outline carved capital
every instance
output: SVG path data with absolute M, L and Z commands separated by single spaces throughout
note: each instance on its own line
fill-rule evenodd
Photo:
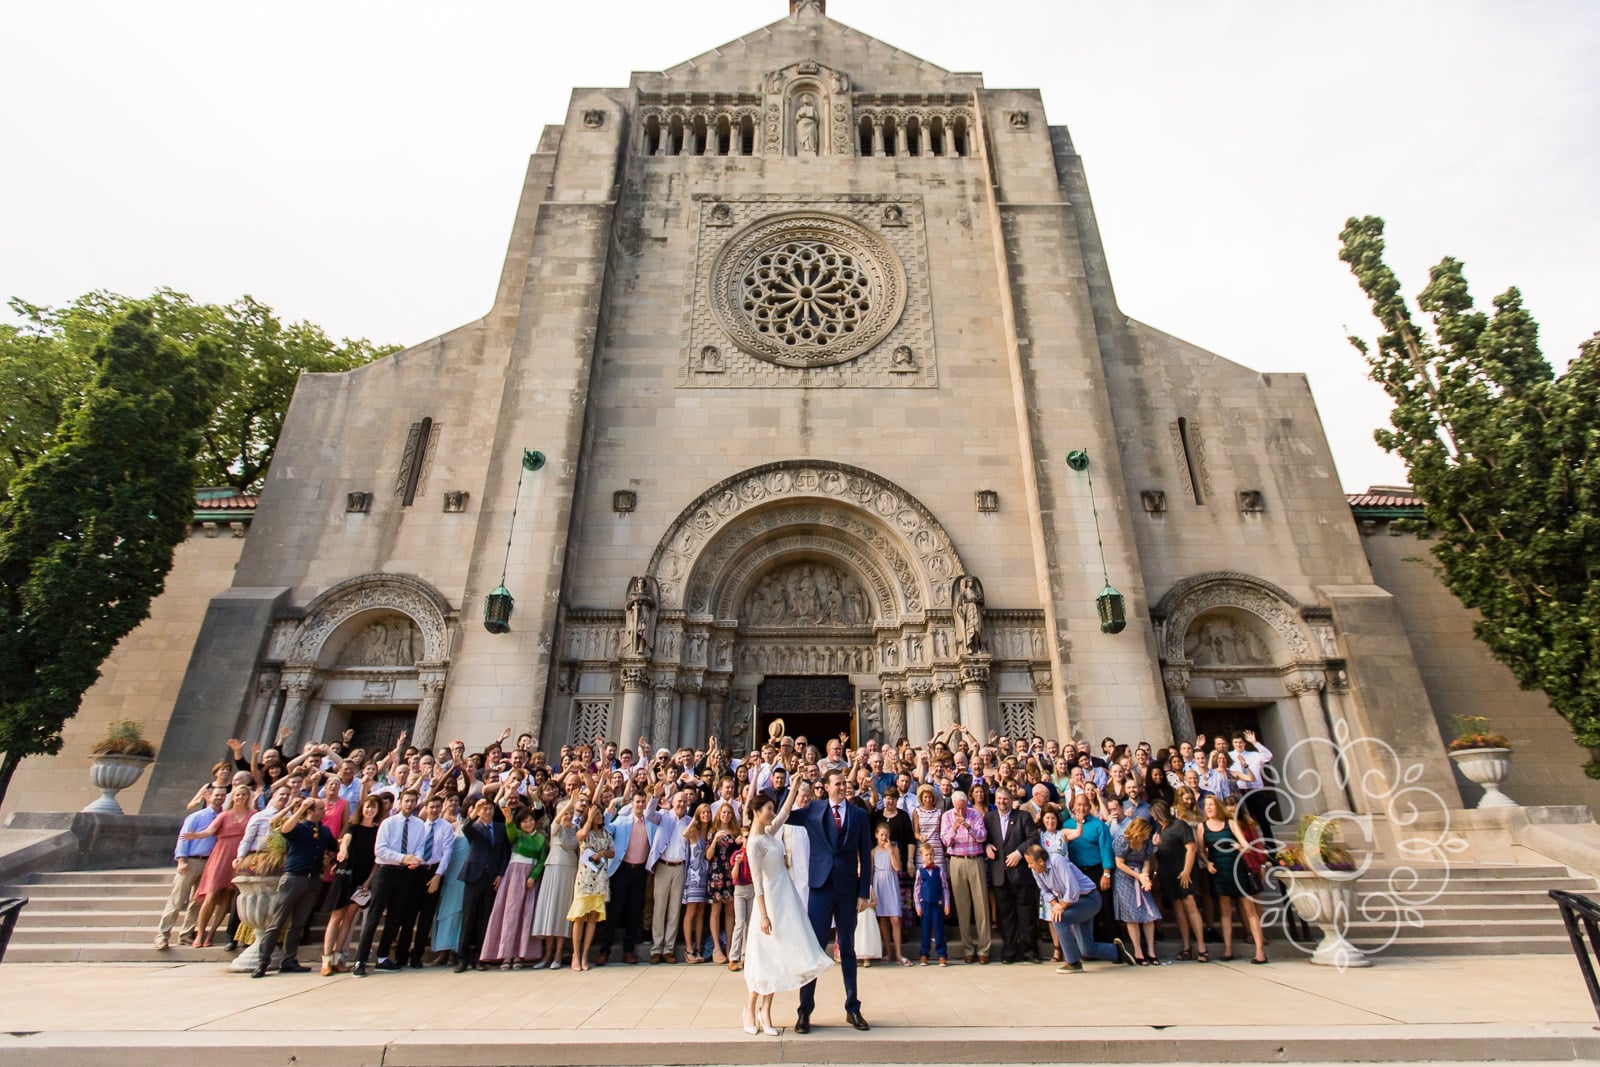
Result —
M 1169 665 L 1162 668 L 1162 679 L 1164 687 L 1169 693 L 1173 692 L 1182 693 L 1187 690 L 1190 680 L 1191 673 L 1188 665 L 1176 666 Z
M 1289 692 L 1297 696 L 1307 693 L 1316 693 L 1321 691 L 1327 678 L 1322 670 L 1301 669 L 1290 673 L 1284 676 L 1284 683 Z
M 904 687 L 898 684 L 890 683 L 885 683 L 880 691 L 884 701 L 889 704 L 903 703 L 906 696 Z
M 621 670 L 621 682 L 624 692 L 644 692 L 650 689 L 651 683 L 649 672 L 643 666 L 627 666 Z
M 968 689 L 987 688 L 991 675 L 990 665 L 986 663 L 964 663 L 960 669 L 961 687 Z
M 935 688 L 932 678 L 921 677 L 910 680 L 908 687 L 911 697 L 915 699 L 926 700 L 930 698 Z
M 281 679 L 279 673 L 274 670 L 267 670 L 260 673 L 257 680 L 257 695 L 265 696 L 275 692 L 281 687 Z
M 1050 693 L 1053 689 L 1053 674 L 1049 668 L 1035 668 L 1032 672 L 1032 680 L 1036 693 Z

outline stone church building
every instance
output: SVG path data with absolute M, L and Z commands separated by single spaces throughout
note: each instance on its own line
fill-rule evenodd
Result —
M 351 727 L 365 743 L 489 743 L 508 725 L 552 749 L 573 738 L 744 746 L 778 715 L 797 733 L 921 740 L 950 723 L 1013 734 L 1152 741 L 1251 724 L 1295 768 L 1324 770 L 1340 737 L 1381 737 L 1426 769 L 1424 784 L 1455 794 L 1434 714 L 1395 597 L 1375 582 L 1304 376 L 1255 372 L 1121 314 L 1097 229 L 1083 160 L 1034 90 L 992 89 L 828 19 L 822 0 L 796 0 L 782 20 L 619 89 L 579 89 L 532 154 L 492 310 L 483 318 L 351 373 L 303 378 L 230 584 L 206 605 L 144 800 L 145 812 L 181 809 L 229 737 L 323 739 Z M 502 586 L 515 600 L 505 633 L 485 628 L 489 597 Z M 1103 626 L 1097 602 L 1108 584 L 1121 596 L 1126 627 Z

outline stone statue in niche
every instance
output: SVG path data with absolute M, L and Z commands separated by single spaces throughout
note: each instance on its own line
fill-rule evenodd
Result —
M 627 651 L 630 656 L 650 656 L 653 650 L 656 609 L 657 601 L 649 577 L 635 577 L 630 580 L 627 595 L 626 613 Z
M 1238 620 L 1224 616 L 1202 616 L 1190 629 L 1185 639 L 1185 655 L 1196 665 L 1263 665 L 1270 662 L 1271 654 L 1264 641 L 1247 625 Z
M 740 616 L 748 625 L 761 626 L 793 625 L 812 626 L 846 626 L 863 625 L 868 621 L 867 596 L 856 578 L 826 564 L 806 562 L 791 565 L 768 573 L 746 597 Z
M 415 644 L 416 629 L 408 620 L 390 619 L 371 623 L 357 634 L 344 648 L 338 660 L 338 666 L 412 666 L 416 663 Z
M 803 95 L 796 113 L 795 126 L 796 155 L 816 155 L 818 151 L 818 115 L 815 96 L 809 94 Z
M 950 657 L 950 633 L 942 628 L 933 630 L 933 640 L 934 654 L 937 658 L 946 659 Z
M 964 655 L 981 653 L 987 650 L 983 632 L 983 616 L 984 596 L 980 580 L 971 575 L 962 575 L 953 580 L 951 597 L 956 625 L 958 650 Z

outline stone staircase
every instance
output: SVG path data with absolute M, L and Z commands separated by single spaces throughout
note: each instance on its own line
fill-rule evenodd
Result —
M 1592 894 L 1600 890 L 1595 880 L 1554 865 L 1457 864 L 1448 868 L 1418 868 L 1416 880 L 1398 879 L 1392 884 L 1411 899 L 1435 898 L 1414 908 L 1415 916 L 1400 915 L 1398 929 L 1382 954 L 1397 956 L 1540 954 L 1564 953 L 1571 950 L 1556 906 L 1547 895 L 1552 888 Z M 28 896 L 5 958 L 7 963 L 82 962 L 221 962 L 231 958 L 224 948 L 194 949 L 176 944 L 164 952 L 153 948 L 155 928 L 170 889 L 172 873 L 168 868 L 128 870 L 57 872 L 33 875 L 25 885 L 0 888 L 0 896 Z M 1368 951 L 1385 943 L 1397 927 L 1394 905 L 1367 897 L 1367 914 L 1354 916 L 1348 937 Z M 1393 869 L 1387 866 L 1371 869 L 1361 883 L 1363 894 L 1370 894 L 1387 883 Z M 320 940 L 321 916 L 314 923 L 315 936 Z M 1287 958 L 1284 946 L 1274 954 Z M 1281 929 L 1271 936 L 1281 942 Z
M 1352 943 L 1368 951 L 1381 948 L 1383 955 L 1418 956 L 1558 954 L 1572 951 L 1557 905 L 1547 895 L 1553 888 L 1594 895 L 1597 881 L 1557 865 L 1460 863 L 1444 867 L 1420 866 L 1398 872 L 1390 865 L 1375 866 L 1360 880 L 1355 911 L 1346 935 Z M 1393 899 L 1382 899 L 1386 888 L 1394 891 Z

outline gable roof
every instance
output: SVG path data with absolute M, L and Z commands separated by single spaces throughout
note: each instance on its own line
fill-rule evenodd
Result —
M 811 59 L 849 75 L 853 89 L 869 92 L 886 91 L 953 92 L 982 88 L 982 75 L 952 72 L 879 40 L 822 14 L 815 5 L 802 5 L 795 13 L 659 72 L 634 72 L 632 85 L 639 90 L 661 92 L 758 90 L 764 74 L 804 59 Z

